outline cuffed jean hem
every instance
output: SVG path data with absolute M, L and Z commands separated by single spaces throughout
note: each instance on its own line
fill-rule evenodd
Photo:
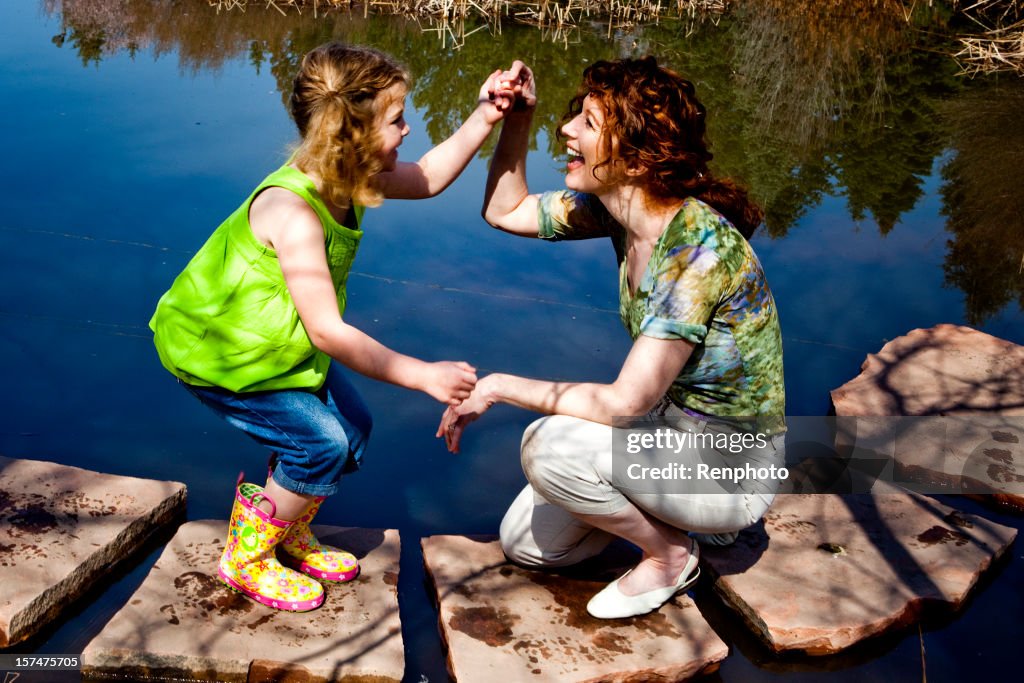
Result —
M 272 479 L 281 487 L 293 493 L 306 496 L 319 496 L 328 497 L 336 493 L 339 488 L 339 483 L 327 484 L 311 484 L 296 481 L 287 476 L 279 465 L 273 472 Z
M 372 418 L 357 391 L 347 379 L 340 365 L 332 361 L 325 383 L 318 391 L 292 390 L 272 390 L 240 394 L 213 387 L 194 387 L 183 383 L 186 389 L 223 419 L 269 449 L 276 460 L 273 476 L 275 482 L 287 490 L 304 495 L 321 496 L 334 494 L 342 475 L 357 468 L 372 428 Z

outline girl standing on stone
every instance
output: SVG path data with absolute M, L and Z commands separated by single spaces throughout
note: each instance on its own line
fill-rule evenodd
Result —
M 409 130 L 403 115 L 410 75 L 388 56 L 375 50 L 332 43 L 307 53 L 295 79 L 289 107 L 302 139 L 290 160 L 260 183 L 242 205 L 216 230 L 161 299 L 150 323 L 162 364 L 202 403 L 271 450 L 271 471 L 265 487 L 239 481 L 219 575 L 227 585 L 264 604 L 283 610 L 302 611 L 317 608 L 324 600 L 324 588 L 315 580 L 345 581 L 356 577 L 359 568 L 353 555 L 318 543 L 308 527 L 325 497 L 336 492 L 341 475 L 358 469 L 371 427 L 370 412 L 346 377 L 342 366 L 366 376 L 424 392 L 439 401 L 453 406 L 468 397 L 476 381 L 475 369 L 464 362 L 426 362 L 395 352 L 343 321 L 347 277 L 361 239 L 364 208 L 379 205 L 385 197 L 415 199 L 438 195 L 463 171 L 503 113 L 510 100 L 493 96 L 495 72 L 481 88 L 479 106 L 453 135 L 414 163 L 398 162 L 398 149 Z
M 613 469 L 613 418 L 620 416 L 668 417 L 682 431 L 697 434 L 710 430 L 753 445 L 741 454 L 749 463 L 783 464 L 784 400 L 781 333 L 775 304 L 760 263 L 747 239 L 761 221 L 761 212 L 730 179 L 716 177 L 707 165 L 712 156 L 705 141 L 705 113 L 692 84 L 649 58 L 596 63 L 586 69 L 560 132 L 569 152 L 564 190 L 530 195 L 525 178 L 526 151 L 535 96 L 532 73 L 519 62 L 499 80 L 514 84 L 518 101 L 505 118 L 489 176 L 483 214 L 489 223 L 509 233 L 548 240 L 610 238 L 619 264 L 620 317 L 635 342 L 613 384 L 544 381 L 497 373 L 481 378 L 470 398 L 446 411 L 438 431 L 456 452 L 464 427 L 498 401 L 550 415 L 533 423 L 525 432 L 520 456 L 529 483 L 510 507 L 501 525 L 501 542 L 507 557 L 521 564 L 540 567 L 567 566 L 599 553 L 613 537 L 623 537 L 644 551 L 641 562 L 590 600 L 587 611 L 599 618 L 627 617 L 651 611 L 693 583 L 698 575 L 698 546 L 686 532 L 701 532 L 706 542 L 726 542 L 765 513 L 778 483 L 748 479 L 733 487 L 725 483 L 657 480 L 640 487 L 625 486 Z M 705 456 L 727 462 L 736 453 L 715 453 L 716 449 L 683 449 L 677 457 L 691 471 Z M 743 427 L 756 427 L 759 438 Z

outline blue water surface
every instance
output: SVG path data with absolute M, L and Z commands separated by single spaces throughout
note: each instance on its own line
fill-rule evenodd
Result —
M 0 417 L 0 455 L 48 460 L 105 472 L 187 483 L 189 519 L 227 518 L 238 470 L 260 473 L 266 455 L 188 396 L 158 363 L 147 324 L 157 300 L 214 227 L 240 203 L 261 178 L 282 163 L 295 136 L 273 74 L 243 58 L 228 58 L 218 70 L 187 69 L 173 50 L 118 51 L 86 64 L 74 51 L 50 40 L 62 31 L 60 16 L 30 2 L 0 3 L 0 87 L 5 92 L 0 127 L 6 161 L 0 167 L 0 368 L 7 394 Z M 507 236 L 489 228 L 479 216 L 487 163 L 478 158 L 445 194 L 421 202 L 392 201 L 366 214 L 366 235 L 350 281 L 347 321 L 404 353 L 427 359 L 466 359 L 481 369 L 548 378 L 606 381 L 613 380 L 631 344 L 617 317 L 615 255 L 606 241 L 554 245 Z M 948 236 L 940 202 L 939 156 L 914 208 L 884 237 L 870 218 L 854 221 L 842 193 L 827 194 L 781 238 L 753 238 L 781 310 L 785 348 L 788 413 L 821 416 L 829 411 L 829 391 L 854 377 L 867 354 L 914 328 L 966 321 L 964 293 L 945 285 L 942 267 Z M 400 591 L 409 681 L 445 680 L 444 655 L 425 585 L 418 539 L 434 534 L 495 533 L 504 510 L 523 483 L 517 443 L 533 415 L 500 405 L 468 430 L 461 454 L 453 457 L 433 435 L 443 408 L 424 395 L 355 377 L 377 421 L 364 466 L 323 508 L 323 521 L 340 525 L 400 529 L 403 544 Z M 928 680 L 951 681 L 1008 670 L 1015 662 L 1023 574 L 1020 549 L 1011 549 L 1012 558 L 987 581 L 963 614 L 926 626 Z M 837 659 L 772 659 L 726 614 L 720 615 L 735 649 L 715 676 L 725 681 L 920 679 L 919 634 L 903 634 Z M 160 552 L 157 546 L 26 647 L 39 652 L 80 652 L 139 585 Z M 532 189 L 561 187 L 559 163 L 548 155 L 546 130 L 528 162 Z M 978 326 L 988 333 L 1024 344 L 1024 314 L 1013 302 Z M 421 114 L 409 100 L 411 133 L 400 153 L 412 160 L 431 146 Z M 959 500 L 958 506 L 1020 528 L 1021 521 Z M 495 68 L 517 55 L 495 54 Z

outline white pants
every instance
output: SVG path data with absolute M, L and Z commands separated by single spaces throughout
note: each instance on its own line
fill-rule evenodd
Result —
M 597 554 L 615 537 L 577 519 L 574 515 L 612 515 L 631 503 L 651 516 L 679 529 L 704 533 L 734 532 L 747 527 L 761 518 L 774 498 L 777 483 L 748 480 L 739 492 L 707 493 L 707 483 L 702 484 L 701 493 L 685 492 L 686 485 L 674 480 L 665 482 L 661 491 L 625 494 L 612 484 L 612 427 L 572 417 L 556 415 L 542 418 L 531 424 L 524 433 L 521 451 L 522 465 L 529 483 L 515 499 L 502 521 L 500 535 L 503 550 L 512 561 L 529 566 L 567 566 Z M 778 435 L 768 440 L 768 447 L 755 453 L 745 453 L 744 457 L 764 465 L 784 463 L 784 436 Z

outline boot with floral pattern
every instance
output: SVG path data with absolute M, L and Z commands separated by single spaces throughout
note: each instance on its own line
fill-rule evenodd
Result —
M 311 577 L 321 580 L 340 582 L 348 581 L 358 576 L 360 569 L 356 557 L 349 553 L 330 546 L 322 545 L 311 531 L 309 525 L 317 513 L 325 498 L 318 496 L 287 532 L 279 547 L 279 556 L 283 563 Z
M 276 506 L 260 486 L 239 481 L 230 521 L 227 543 L 219 564 L 219 575 L 222 581 L 230 587 L 263 604 L 276 609 L 299 612 L 313 610 L 324 602 L 324 589 L 318 582 L 282 565 L 275 557 L 275 548 L 296 523 L 275 519 Z M 273 509 L 269 515 L 256 506 L 259 499 L 269 501 Z

